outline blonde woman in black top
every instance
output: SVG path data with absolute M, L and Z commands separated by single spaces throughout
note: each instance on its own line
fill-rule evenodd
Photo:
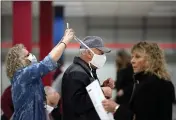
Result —
M 102 102 L 105 109 L 110 112 L 114 112 L 114 114 L 115 120 L 172 120 L 172 103 L 174 102 L 175 98 L 174 87 L 171 81 L 170 75 L 169 74 L 166 68 L 166 64 L 164 54 L 163 52 L 156 43 L 140 42 L 139 42 L 132 47 L 131 54 L 132 56 L 131 61 L 134 73 L 134 86 L 133 91 L 129 105 L 120 105 L 111 100 L 105 100 Z

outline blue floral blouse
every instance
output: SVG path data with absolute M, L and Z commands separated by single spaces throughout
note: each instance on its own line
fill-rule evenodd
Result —
M 48 73 L 53 70 L 57 67 L 57 62 L 55 62 L 51 59 L 50 55 L 47 55 L 43 60 L 38 63 L 28 66 L 19 70 L 15 73 L 13 78 L 12 81 L 12 98 L 14 106 L 14 109 L 13 120 L 46 120 L 46 114 L 44 106 L 45 97 L 44 88 L 41 78 L 42 77 Z

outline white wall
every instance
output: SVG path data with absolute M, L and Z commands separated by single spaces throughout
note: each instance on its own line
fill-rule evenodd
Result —
M 109 43 L 120 42 L 131 43 L 136 41 L 143 40 L 143 36 L 146 36 L 146 40 L 154 41 L 159 42 L 171 42 L 175 41 L 176 43 L 176 28 L 172 30 L 172 18 L 146 18 L 146 24 L 144 24 L 143 18 L 123 18 L 103 17 L 73 17 L 69 17 L 65 19 L 65 21 L 70 23 L 70 27 L 74 28 L 75 32 L 78 37 L 82 38 L 87 35 L 96 35 L 100 36 L 105 39 L 105 42 L 111 42 Z M 1 28 L 2 32 L 2 41 L 12 40 L 12 16 L 2 16 L 2 24 Z M 37 17 L 33 17 L 32 21 L 33 21 L 32 31 L 33 35 L 33 39 L 34 41 L 38 41 L 39 35 L 39 18 Z M 173 39 L 173 35 L 174 35 L 175 39 Z M 175 30 L 175 34 L 172 33 L 174 33 Z

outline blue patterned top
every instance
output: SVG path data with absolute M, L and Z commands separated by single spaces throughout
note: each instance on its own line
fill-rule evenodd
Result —
M 50 56 L 51 55 L 48 55 L 41 61 L 39 63 L 33 64 L 17 71 L 14 75 L 13 79 L 12 80 L 12 98 L 14 106 L 14 111 L 13 120 L 46 120 L 46 115 L 44 105 L 45 98 L 44 87 L 41 78 L 42 77 L 48 73 L 53 70 L 57 67 L 57 63 L 52 60 Z

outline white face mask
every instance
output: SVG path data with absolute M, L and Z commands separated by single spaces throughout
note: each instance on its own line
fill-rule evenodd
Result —
M 98 68 L 102 68 L 104 65 L 106 61 L 106 55 L 105 54 L 101 55 L 100 55 L 93 53 L 94 55 L 91 61 L 90 62 L 91 64 Z M 92 52 L 92 51 L 91 50 L 91 52 Z
M 45 106 L 48 113 L 51 113 L 53 111 L 54 107 L 47 105 Z
M 105 54 L 101 55 L 96 54 L 83 42 L 76 37 L 75 36 L 75 40 L 81 43 L 82 44 L 94 54 L 93 58 L 92 59 L 89 63 L 90 63 L 96 67 L 99 68 L 103 67 L 106 61 L 106 55 Z
M 31 61 L 31 64 L 37 63 L 37 59 L 36 59 L 35 55 L 34 55 L 30 53 L 28 57 L 28 60 Z
M 86 45 L 81 41 L 82 44 L 85 45 L 86 48 L 90 50 L 93 54 L 93 57 L 91 61 L 88 62 L 90 63 L 96 67 L 99 68 L 103 67 L 106 61 L 106 55 L 105 54 L 101 55 L 96 54 Z

